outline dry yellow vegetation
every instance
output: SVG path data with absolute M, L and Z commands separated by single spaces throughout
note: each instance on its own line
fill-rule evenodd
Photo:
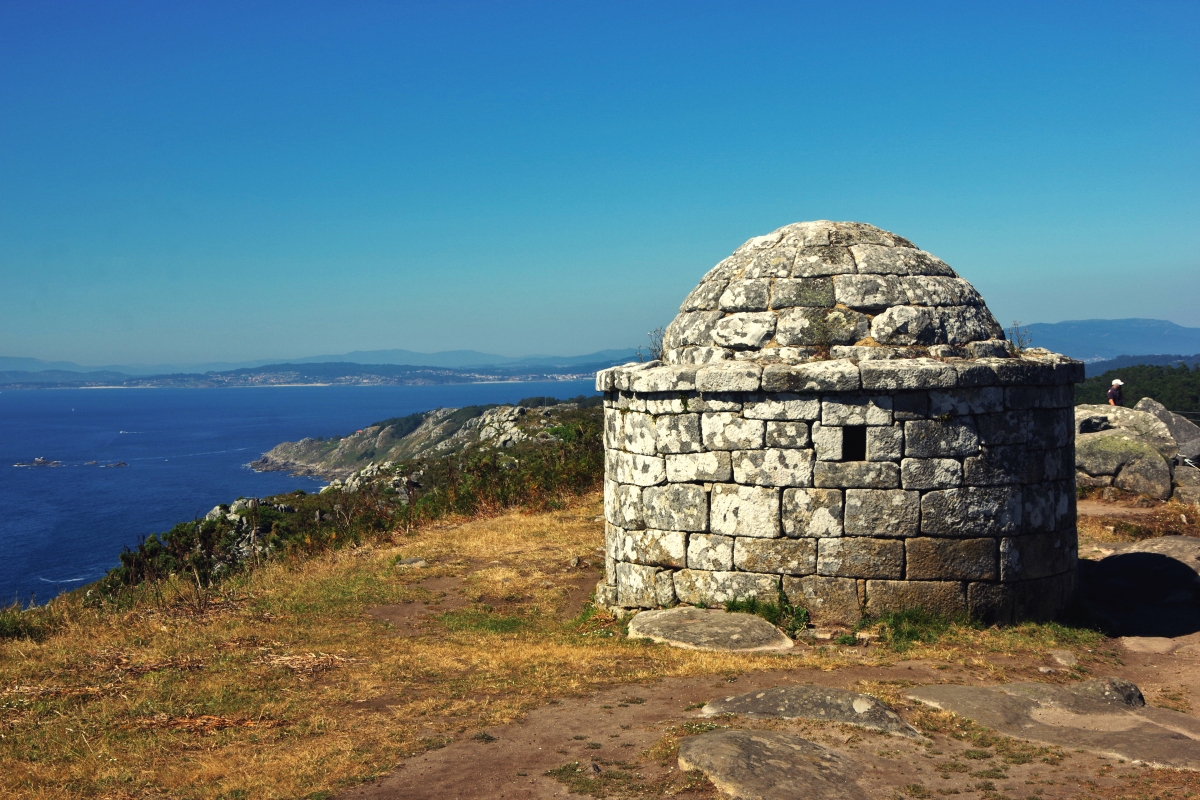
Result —
M 579 588 L 597 575 L 603 538 L 599 497 L 590 496 L 560 511 L 454 522 L 306 559 L 272 563 L 230 580 L 206 603 L 180 583 L 148 588 L 124 610 L 90 608 L 77 593 L 58 598 L 44 613 L 58 625 L 44 640 L 17 639 L 0 642 L 0 796 L 30 798 L 318 798 L 388 771 L 405 757 L 511 720 L 553 698 L 582 694 L 604 686 L 675 676 L 740 673 L 800 665 L 832 669 L 848 664 L 887 664 L 903 658 L 935 659 L 977 670 L 986 680 L 1006 677 L 997 655 L 1032 659 L 1074 633 L 1054 626 L 1021 626 L 1002 630 L 953 627 L 938 640 L 900 653 L 884 648 L 798 648 L 791 654 L 736 655 L 688 651 L 626 640 L 617 622 L 593 613 Z M 438 587 L 453 584 L 458 603 L 414 622 L 419 635 L 403 635 L 374 608 L 411 609 L 440 599 Z

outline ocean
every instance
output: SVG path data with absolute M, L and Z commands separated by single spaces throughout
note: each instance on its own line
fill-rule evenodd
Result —
M 277 444 L 310 436 L 344 435 L 379 420 L 440 407 L 513 402 L 531 396 L 569 397 L 594 393 L 594 382 L 584 381 L 501 383 L 434 386 L 367 386 L 200 389 L 29 390 L 0 392 L 0 602 L 44 603 L 58 593 L 96 580 L 117 564 L 122 547 L 132 547 L 144 537 L 205 514 L 216 505 L 247 497 L 321 488 L 323 481 L 279 473 L 257 473 L 244 466 Z M 37 458 L 60 462 L 61 466 L 16 467 Z

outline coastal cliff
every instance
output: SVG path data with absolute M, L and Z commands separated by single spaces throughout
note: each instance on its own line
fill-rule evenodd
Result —
M 372 462 L 395 462 L 448 455 L 475 445 L 506 449 L 520 443 L 557 442 L 573 435 L 571 424 L 581 416 L 599 415 L 599 398 L 580 398 L 564 403 L 550 398 L 527 398 L 516 405 L 478 406 L 439 409 L 381 421 L 343 437 L 311 438 L 279 444 L 248 466 L 259 471 L 286 471 L 294 474 L 319 476 L 330 480 L 347 478 Z

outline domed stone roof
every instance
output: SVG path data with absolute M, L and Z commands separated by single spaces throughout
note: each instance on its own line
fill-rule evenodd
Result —
M 924 355 L 974 357 L 1005 354 L 1004 332 L 973 287 L 944 262 L 901 237 L 865 223 L 818 221 L 794 223 L 750 240 L 709 271 L 684 301 L 664 337 L 664 359 L 673 364 L 700 364 L 731 359 L 801 362 L 816 358 L 892 358 Z

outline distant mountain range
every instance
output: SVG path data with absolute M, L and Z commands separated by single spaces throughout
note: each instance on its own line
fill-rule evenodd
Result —
M 455 384 L 500 381 L 555 381 L 589 379 L 599 370 L 627 360 L 610 358 L 602 361 L 567 365 L 515 364 L 461 368 L 430 366 L 328 362 L 273 364 L 202 373 L 177 373 L 135 376 L 111 371 L 76 372 L 58 369 L 35 372 L 16 370 L 0 371 L 0 389 L 75 388 L 208 388 L 299 385 L 410 385 Z
M 598 364 L 610 365 L 624 363 L 636 358 L 637 350 L 633 348 L 604 350 L 577 356 L 557 356 L 535 355 L 519 357 L 508 357 L 471 350 L 460 350 L 423 353 L 400 349 L 369 351 L 355 351 L 347 354 L 313 356 L 287 360 L 267 359 L 243 362 L 210 362 L 194 364 L 145 364 L 86 366 L 71 362 L 0 356 L 0 375 L 19 373 L 36 382 L 91 381 L 117 380 L 132 377 L 188 374 L 193 375 L 269 367 L 281 364 L 337 364 L 396 365 L 458 369 L 470 369 L 499 367 L 562 368 Z M 13 382 L 0 377 L 0 383 Z
M 637 359 L 636 348 L 604 350 L 577 356 L 532 355 L 514 358 L 471 350 L 458 350 L 424 353 L 400 349 L 363 351 L 280 360 L 181 364 L 83 366 L 76 363 L 17 357 L 0 357 L 0 386 L 192 386 L 269 385 L 300 382 L 386 382 L 457 382 L 499 379 L 535 380 L 538 375 L 553 376 L 578 375 Z M 1138 364 L 1197 363 L 1200 352 L 1200 328 L 1189 328 L 1165 320 L 1136 319 L 1080 320 L 1055 323 L 1035 323 L 1027 326 L 1033 346 L 1047 348 L 1089 363 L 1088 374 Z
M 1094 362 L 1128 356 L 1200 353 L 1200 329 L 1181 326 L 1169 321 L 1133 318 L 1113 320 L 1082 320 L 1053 323 L 1036 323 L 1027 326 L 1031 335 L 1033 346 L 1046 348 L 1086 362 Z M 1157 362 L 1138 361 L 1137 363 L 1161 363 Z

